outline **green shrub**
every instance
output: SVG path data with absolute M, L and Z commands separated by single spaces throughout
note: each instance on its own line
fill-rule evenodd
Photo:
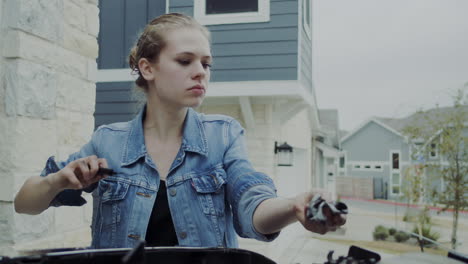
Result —
M 403 242 L 407 241 L 410 237 L 407 233 L 400 231 L 399 231 L 394 234 L 395 241 L 396 240 L 398 242 Z
M 437 232 L 431 230 L 431 226 L 429 225 L 424 225 L 422 228 L 422 236 L 425 236 L 423 237 L 428 238 L 434 241 L 436 241 L 440 238 L 440 234 Z M 412 231 L 412 232 L 416 234 L 417 235 L 412 235 L 416 238 L 420 237 L 419 236 L 419 231 L 417 227 L 418 226 L 415 226 Z M 432 243 L 426 240 L 423 240 L 422 243 L 424 245 L 428 245 Z
M 394 236 L 396 232 L 397 232 L 395 228 L 390 228 L 389 230 L 389 234 L 390 236 Z
M 377 226 L 376 226 L 374 230 L 373 235 L 374 240 L 386 240 L 388 238 L 389 234 L 388 229 L 383 226 L 379 225 Z

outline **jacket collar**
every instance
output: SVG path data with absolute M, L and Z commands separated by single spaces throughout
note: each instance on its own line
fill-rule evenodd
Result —
M 183 131 L 183 135 L 181 147 L 183 151 L 193 152 L 207 156 L 207 142 L 204 128 L 202 122 L 198 113 L 191 108 L 188 108 L 184 123 Z M 147 152 L 144 139 L 143 126 L 143 119 L 146 114 L 146 104 L 134 119 L 130 121 L 130 128 L 124 148 L 122 159 L 122 166 L 127 166 L 146 156 Z

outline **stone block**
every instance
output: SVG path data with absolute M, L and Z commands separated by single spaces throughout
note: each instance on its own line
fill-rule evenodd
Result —
M 84 212 L 83 216 L 84 218 L 84 223 L 85 223 L 90 227 L 92 222 L 93 210 L 93 201 L 92 194 L 85 193 L 84 192 L 83 197 L 87 202 L 88 203 L 83 206 Z
M 15 136 L 11 139 L 14 143 L 14 147 L 9 158 L 11 160 L 10 165 L 10 169 L 18 174 L 23 174 L 35 175 L 43 169 L 46 161 L 50 156 L 55 154 L 57 141 L 56 130 L 56 120 L 41 120 L 25 118 L 18 118 L 14 133 Z
M 14 240 L 19 243 L 26 242 L 38 239 L 50 235 L 53 231 L 53 225 L 54 221 L 53 217 L 55 208 L 50 208 L 38 215 L 34 215 L 14 214 Z
M 70 26 L 65 25 L 65 30 L 64 35 L 63 44 L 65 48 L 78 53 L 86 57 L 93 59 L 97 58 L 98 54 L 98 45 L 96 37 L 94 37 L 86 33 L 84 33 Z
M 2 247 L 13 244 L 14 240 L 13 235 L 13 227 L 12 229 L 14 219 L 13 218 L 14 213 L 13 204 L 12 202 L 8 202 L 0 201 L 0 248 L 4 248 Z
M 90 3 L 97 6 L 98 5 L 98 1 L 100 0 L 88 0 L 88 3 Z
M 80 78 L 86 78 L 88 74 L 87 69 L 87 59 L 80 55 L 50 42 L 18 30 L 9 30 L 6 35 L 7 41 L 3 49 L 3 53 L 6 58 L 23 58 L 53 69 L 59 72 L 67 73 Z
M 90 3 L 92 4 L 86 4 L 85 9 L 86 7 L 86 16 L 87 32 L 91 35 L 97 38 L 99 33 L 100 28 L 99 17 L 99 9 L 96 4 Z
M 4 0 L 5 6 L 3 7 L 7 10 L 15 10 L 15 12 L 4 12 L 6 24 L 9 27 L 21 30 L 51 41 L 57 42 L 63 38 L 63 19 L 63 1 L 59 0 L 24 0 L 20 1 L 16 0 Z
M 68 155 L 77 151 L 85 144 L 90 140 L 94 129 L 94 118 L 92 115 L 74 112 L 60 111 L 58 115 L 57 125 L 58 141 L 60 157 L 64 158 L 68 157 Z
M 48 157 L 55 154 L 56 138 L 56 122 L 53 120 L 41 120 L 25 118 L 0 118 L 0 128 L 2 132 L 0 139 L 0 171 L 4 181 L 8 182 L 10 188 L 19 180 L 14 177 L 18 175 L 30 176 L 38 174 L 42 169 Z M 11 197 L 11 193 L 5 194 L 2 191 L 2 195 L 7 195 L 7 197 Z M 10 180 L 15 179 L 15 181 Z
M 84 9 L 78 4 L 72 1 L 63 1 L 64 7 L 64 18 L 66 23 L 71 26 L 83 32 L 87 32 L 87 16 Z
M 59 74 L 58 79 L 58 88 L 57 93 L 56 106 L 60 109 L 64 109 L 78 112 L 87 113 L 93 114 L 95 107 L 95 84 L 69 75 L 63 74 Z
M 70 232 L 65 233 L 63 242 L 65 247 L 67 248 L 72 247 L 74 248 L 79 247 L 83 248 L 84 247 L 89 247 L 91 244 L 91 231 L 89 227 L 90 226 L 86 227 L 85 227 L 78 230 L 74 230 Z
M 36 118 L 49 119 L 55 118 L 56 84 L 56 74 L 50 69 L 38 64 L 23 60 L 16 60 L 6 64 L 5 69 L 6 91 L 5 98 L 5 106 L 7 115 L 12 116 L 24 116 Z
M 88 61 L 87 68 L 87 72 L 88 72 L 87 76 L 87 80 L 88 80 L 91 82 L 96 83 L 97 79 L 97 74 L 98 70 L 96 60 L 93 60 L 89 59 Z
M 55 209 L 55 232 L 60 233 L 66 232 L 79 229 L 88 226 L 84 223 L 83 218 L 84 212 L 82 207 L 63 206 Z
M 6 171 L 0 171 L 0 201 L 3 202 L 12 202 L 14 198 L 15 190 L 13 187 L 14 185 L 14 180 L 13 175 Z M 0 230 L 0 233 L 1 235 L 1 231 Z M 0 229 L 1 230 L 1 226 Z

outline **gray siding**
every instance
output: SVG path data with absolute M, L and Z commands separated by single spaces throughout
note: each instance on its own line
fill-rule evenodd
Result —
M 272 0 L 270 4 L 270 21 L 262 23 L 250 23 L 219 25 L 208 25 L 212 35 L 212 49 L 214 60 L 212 71 L 212 81 L 241 81 L 264 80 L 293 80 L 297 79 L 298 32 L 297 26 L 298 16 L 298 1 Z M 181 12 L 193 16 L 193 0 L 177 0 L 170 2 L 170 12 Z
M 208 26 L 212 34 L 212 50 L 214 58 L 212 74 L 212 81 L 288 80 L 298 80 L 298 0 L 271 0 L 270 7 L 270 21 L 263 23 L 249 23 Z M 165 1 L 139 0 L 100 0 L 99 4 L 100 10 L 100 24 L 98 69 L 115 69 L 128 67 L 127 56 L 138 35 L 150 20 L 166 11 Z M 117 83 L 97 83 L 95 126 L 120 121 L 126 121 L 132 118 L 138 109 L 137 100 L 132 97 L 132 90 L 134 85 L 131 81 Z M 178 12 L 193 15 L 193 0 L 170 0 L 169 12 Z
M 142 104 L 138 101 L 132 88 L 134 87 L 133 82 L 117 82 L 113 83 L 100 83 L 96 84 L 96 98 L 95 121 L 95 129 L 101 125 L 117 122 L 127 121 L 133 118 Z
M 166 10 L 165 1 L 139 0 L 99 0 L 100 16 L 100 30 L 98 39 L 99 45 L 99 55 L 97 61 L 99 69 L 111 69 L 128 68 L 127 58 L 130 50 L 139 34 L 147 23 L 159 15 L 164 14 Z M 114 83 L 96 83 L 96 92 L 95 128 L 103 124 L 123 121 L 127 121 L 133 118 L 140 105 L 134 97 L 132 89 L 134 85 L 132 82 L 116 82 Z
M 139 0 L 99 0 L 100 16 L 100 28 L 98 40 L 99 44 L 98 68 L 102 69 L 128 68 L 127 57 L 137 37 L 147 23 L 157 16 L 165 13 L 165 1 Z
M 390 161 L 389 150 L 401 150 L 401 161 L 408 161 L 408 145 L 405 143 L 403 138 L 393 133 L 385 128 L 374 122 L 370 122 L 357 133 L 352 136 L 342 143 L 342 148 L 347 151 L 347 162 L 358 161 Z
M 349 138 L 341 143 L 342 149 L 346 151 L 347 155 L 347 166 L 346 164 L 347 175 L 354 177 L 368 177 L 374 179 L 374 187 L 379 187 L 374 189 L 374 198 L 395 198 L 391 193 L 391 163 L 390 150 L 395 150 L 400 152 L 400 177 L 403 177 L 405 165 L 409 160 L 409 146 L 405 142 L 404 138 L 390 131 L 372 120 Z M 372 170 L 353 169 L 353 162 L 359 162 L 362 164 L 367 164 L 364 162 L 379 162 L 382 167 L 382 171 Z

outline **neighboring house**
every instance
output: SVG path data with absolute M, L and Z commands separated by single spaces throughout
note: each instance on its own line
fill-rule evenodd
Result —
M 127 65 L 127 55 L 137 36 L 148 21 L 161 14 L 171 12 L 185 13 L 192 16 L 210 29 L 212 36 L 212 52 L 214 59 L 210 84 L 205 102 L 196 110 L 206 113 L 226 114 L 235 118 L 246 128 L 247 142 L 250 157 L 255 168 L 270 175 L 276 183 L 279 195 L 290 196 L 312 188 L 312 145 L 313 131 L 318 131 L 320 128 L 312 77 L 311 0 L 259 0 L 255 1 L 187 0 L 155 1 L 146 0 L 132 1 L 131 5 L 122 0 L 99 0 L 101 24 L 99 40 L 98 76 L 96 102 L 95 123 L 96 127 L 102 124 L 130 120 L 135 114 L 139 106 L 137 100 L 133 98 L 133 78 Z M 281 143 L 286 142 L 293 147 L 293 166 L 277 166 L 275 162 L 275 142 Z M 273 250 L 272 254 L 281 254 Z
M 315 160 L 314 176 L 314 181 L 313 183 L 314 187 L 323 189 L 328 191 L 333 197 L 338 196 L 335 189 L 336 183 L 336 178 L 339 174 L 338 167 L 341 155 L 340 146 L 340 134 L 338 118 L 338 111 L 335 109 L 324 109 L 319 111 L 319 116 L 321 129 L 315 133 L 315 136 L 313 141 Z
M 436 134 L 431 142 L 409 142 L 403 133 L 403 129 L 408 126 L 417 126 L 424 127 L 426 121 L 416 113 L 405 118 L 398 119 L 373 117 L 365 122 L 341 139 L 341 147 L 343 154 L 340 164 L 340 168 L 344 173 L 337 183 L 337 192 L 344 195 L 367 198 L 396 199 L 401 198 L 403 180 L 406 169 L 410 166 L 416 165 L 422 162 L 436 162 L 443 165 L 446 159 L 439 155 L 438 148 L 439 141 Z M 443 190 L 444 182 L 429 171 L 425 171 L 427 177 L 431 177 L 431 186 Z M 418 148 L 424 147 L 431 148 L 426 157 L 413 158 Z M 429 110 L 428 115 L 433 116 L 451 111 L 450 107 Z

